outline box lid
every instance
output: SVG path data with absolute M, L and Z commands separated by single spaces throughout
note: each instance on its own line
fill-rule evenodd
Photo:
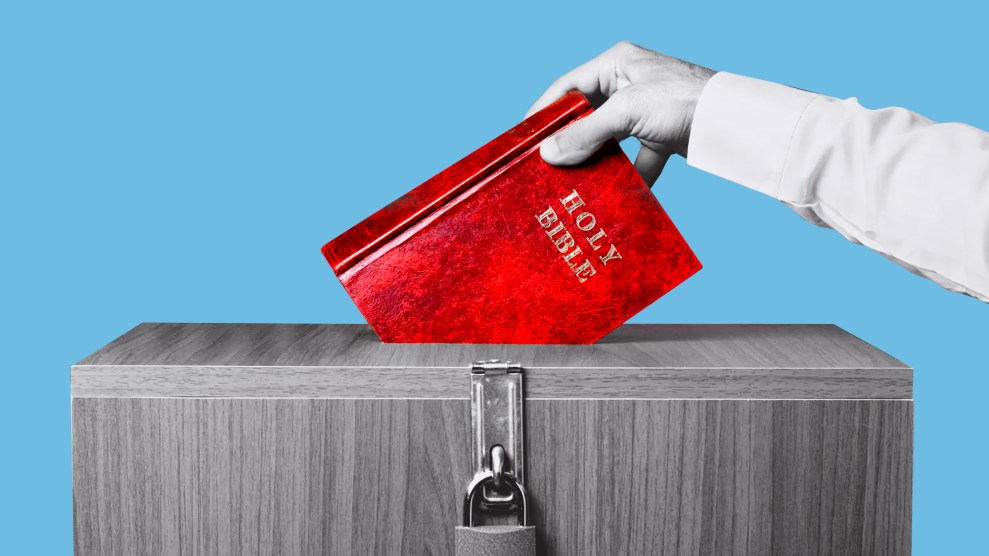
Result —
M 468 377 L 471 361 L 497 359 L 521 362 L 526 372 L 526 399 L 555 398 L 730 398 L 753 399 L 816 398 L 877 398 L 908 399 L 912 397 L 912 370 L 901 362 L 833 325 L 724 325 L 626 324 L 593 345 L 383 344 L 367 325 L 146 323 L 139 325 L 72 367 L 72 397 L 148 397 L 469 398 Z

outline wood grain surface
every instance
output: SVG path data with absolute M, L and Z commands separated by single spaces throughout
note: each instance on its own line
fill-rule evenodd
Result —
M 554 555 L 903 554 L 910 553 L 913 413 L 911 369 L 833 325 L 624 325 L 600 344 L 581 346 L 385 345 L 364 325 L 143 324 L 72 367 L 73 486 L 76 554 L 86 555 L 452 554 L 463 489 L 469 479 L 469 362 L 479 359 L 511 359 L 525 366 L 527 482 L 541 553 Z
M 833 325 L 623 325 L 594 345 L 383 344 L 367 325 L 261 324 L 201 324 L 143 323 L 80 362 L 79 365 L 244 366 L 288 367 L 309 366 L 342 367 L 462 368 L 474 360 L 497 358 L 524 361 L 529 368 L 775 368 L 906 369 L 906 365 Z
M 461 491 L 468 478 L 468 402 L 461 400 L 101 398 L 73 400 L 76 554 L 137 554 L 234 555 L 275 554 L 452 554 Z M 542 554 L 781 554 L 909 554 L 910 548 L 912 405 L 909 401 L 537 400 L 527 403 L 529 486 Z
M 605 343 L 588 346 L 389 345 L 380 343 L 365 325 L 204 325 L 150 324 L 139 326 L 72 368 L 72 395 L 78 397 L 257 397 L 468 398 L 466 370 L 472 360 L 496 358 L 521 362 L 526 369 L 526 399 L 627 398 L 652 399 L 684 398 L 845 399 L 907 399 L 912 397 L 912 369 L 831 325 L 623 325 Z
M 72 396 L 77 397 L 238 397 L 469 399 L 468 366 L 458 368 L 428 368 L 248 367 L 120 366 L 75 366 L 72 370 Z M 912 372 L 908 369 L 871 369 L 867 371 L 846 369 L 576 369 L 526 368 L 525 399 L 588 399 L 611 398 L 647 399 L 716 398 L 749 399 L 909 399 L 912 395 Z

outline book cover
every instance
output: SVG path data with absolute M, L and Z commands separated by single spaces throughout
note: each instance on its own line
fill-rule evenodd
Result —
M 611 140 L 585 163 L 570 167 L 554 167 L 541 160 L 539 142 L 593 110 L 583 94 L 573 91 L 414 189 L 323 246 L 323 254 L 349 295 L 382 341 L 398 343 L 432 343 L 585 344 L 595 342 L 699 270 L 701 264 L 617 143 Z

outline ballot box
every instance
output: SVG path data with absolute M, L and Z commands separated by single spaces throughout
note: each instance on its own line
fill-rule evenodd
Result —
M 454 528 L 463 522 L 466 487 L 484 466 L 493 466 L 492 438 L 503 433 L 509 459 L 497 456 L 501 477 L 506 460 L 526 489 L 525 509 L 542 554 L 698 554 L 900 554 L 910 553 L 913 410 L 911 368 L 832 325 L 624 325 L 594 345 L 383 344 L 365 325 L 214 324 L 141 324 L 71 368 L 74 534 L 77 555 L 454 554 Z M 501 524 L 520 509 L 494 489 L 481 493 L 476 519 Z

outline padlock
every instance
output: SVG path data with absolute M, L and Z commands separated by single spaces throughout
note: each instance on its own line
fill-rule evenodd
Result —
M 500 473 L 498 482 L 512 491 L 514 504 L 518 511 L 518 525 L 500 525 L 474 526 L 475 502 L 478 495 L 484 487 L 492 485 L 496 482 L 494 472 L 488 471 L 477 476 L 468 487 L 464 501 L 462 525 L 456 528 L 455 535 L 456 556 L 536 556 L 536 528 L 528 524 L 529 516 L 525 488 L 509 473 Z

